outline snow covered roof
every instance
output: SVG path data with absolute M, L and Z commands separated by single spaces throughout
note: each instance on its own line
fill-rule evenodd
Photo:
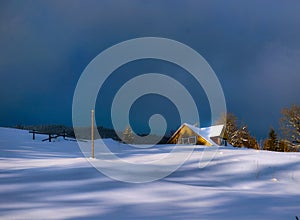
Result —
M 183 126 L 187 126 L 189 128 L 198 135 L 205 139 L 208 142 L 212 145 L 216 145 L 216 143 L 210 139 L 213 137 L 217 137 L 222 136 L 222 132 L 223 132 L 224 125 L 215 125 L 213 126 L 200 128 L 193 125 L 187 124 L 189 123 L 185 123 L 177 130 L 180 130 Z

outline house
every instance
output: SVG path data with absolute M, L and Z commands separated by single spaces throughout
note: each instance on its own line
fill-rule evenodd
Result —
M 224 143 L 223 137 L 224 129 L 224 125 L 217 125 L 208 127 L 200 128 L 186 123 L 182 124 L 179 128 L 168 141 L 168 144 L 185 144 L 204 145 L 208 146 L 219 145 L 223 145 Z

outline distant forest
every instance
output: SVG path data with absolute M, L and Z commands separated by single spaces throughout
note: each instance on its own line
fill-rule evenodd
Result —
M 73 127 L 71 127 L 63 125 L 50 125 L 45 124 L 47 125 L 17 125 L 12 127 L 14 128 L 31 131 L 35 131 L 43 133 L 56 134 L 66 134 L 66 136 L 72 138 L 76 138 L 75 135 Z M 124 133 L 125 132 L 121 131 L 117 133 L 114 129 L 106 128 L 98 125 L 97 129 L 100 136 L 95 135 L 96 140 L 97 139 L 102 138 L 110 138 L 117 141 L 121 142 L 122 141 L 120 137 L 124 137 Z M 154 139 L 155 140 L 159 139 L 158 145 L 159 144 L 163 144 L 167 143 L 167 142 L 170 137 L 171 136 L 164 136 L 162 137 L 154 135 L 150 135 L 146 138 L 141 138 L 146 136 L 146 134 L 138 134 L 138 137 L 136 137 L 134 143 L 131 144 L 152 144 Z M 75 128 L 80 134 L 81 135 L 76 137 L 79 139 L 84 139 L 88 140 L 91 139 L 91 127 L 81 127 Z

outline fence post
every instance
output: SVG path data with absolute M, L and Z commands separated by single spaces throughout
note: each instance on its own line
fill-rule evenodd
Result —
M 92 149 L 92 158 L 94 158 L 94 110 L 91 110 L 91 135 Z

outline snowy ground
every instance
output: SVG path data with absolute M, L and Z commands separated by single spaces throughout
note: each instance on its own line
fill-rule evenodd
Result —
M 0 128 L 0 219 L 219 219 L 289 219 L 296 220 L 295 216 L 300 216 L 300 153 L 281 153 L 229 148 L 220 148 L 214 160 L 202 169 L 198 168 L 199 158 L 203 147 L 199 147 L 189 160 L 178 170 L 169 176 L 161 180 L 144 184 L 133 184 L 115 181 L 105 176 L 93 167 L 89 163 L 83 156 L 76 142 L 71 141 L 41 142 L 43 136 L 39 136 L 34 142 L 28 131 Z M 136 155 L 131 156 L 128 151 L 124 156 L 129 160 L 137 160 Z M 139 155 L 152 157 L 156 154 L 146 153 L 144 149 Z M 108 140 L 112 147 L 123 146 Z M 164 148 L 163 145 L 156 148 Z

